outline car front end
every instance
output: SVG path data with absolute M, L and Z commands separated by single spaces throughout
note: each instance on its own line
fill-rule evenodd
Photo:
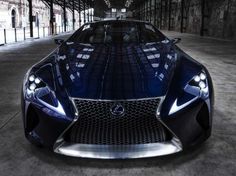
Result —
M 28 140 L 35 144 L 47 147 L 60 154 L 77 157 L 110 159 L 125 158 L 142 158 L 166 155 L 180 152 L 205 141 L 211 134 L 214 97 L 214 93 L 211 78 L 206 68 L 184 53 L 169 40 L 165 39 L 158 42 L 147 43 L 109 44 L 95 44 L 91 45 L 71 42 L 70 38 L 45 59 L 31 68 L 24 79 L 22 95 L 22 108 L 25 134 Z M 149 30 L 150 26 L 144 26 Z

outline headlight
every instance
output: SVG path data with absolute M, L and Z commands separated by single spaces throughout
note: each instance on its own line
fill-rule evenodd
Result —
M 209 92 L 208 86 L 207 77 L 205 72 L 203 70 L 202 72 L 195 76 L 189 83 L 190 86 L 196 87 L 200 89 L 200 96 L 206 97 L 207 95 L 208 97 L 208 90 Z
M 26 85 L 27 89 L 26 92 L 27 98 L 31 99 L 32 100 L 36 100 L 48 108 L 46 110 L 45 108 L 42 110 L 48 111 L 46 112 L 52 111 L 56 112 L 62 115 L 66 115 L 64 110 L 61 104 L 56 97 L 54 91 L 53 91 L 45 84 L 42 79 L 33 74 L 31 74 L 28 78 Z
M 34 75 L 30 75 L 32 76 L 29 76 L 29 81 L 33 82 L 35 80 L 35 76 Z
M 205 89 L 207 86 L 206 74 L 203 72 L 199 73 L 201 74 L 196 75 L 193 79 L 193 81 L 192 79 L 189 83 L 189 85 L 199 87 L 201 89 Z
M 206 85 L 202 80 L 199 84 L 200 89 L 202 89 L 206 88 Z
M 184 88 L 184 91 L 189 94 L 193 95 L 193 98 L 188 100 L 187 102 L 183 102 L 183 103 L 178 105 L 178 99 L 176 99 L 171 107 L 170 112 L 169 110 L 169 115 L 170 115 L 177 112 L 182 109 L 189 105 L 195 101 L 200 97 L 204 99 L 208 98 L 209 94 L 208 84 L 207 79 L 207 77 L 204 71 L 202 71 L 202 72 L 195 76 L 194 76 L 192 80 L 190 80 Z
M 32 74 L 32 76 L 31 74 L 28 78 L 28 83 L 27 87 L 30 91 L 34 91 L 39 88 L 46 87 L 46 84 L 42 81 L 41 80 L 41 79 L 36 76 Z

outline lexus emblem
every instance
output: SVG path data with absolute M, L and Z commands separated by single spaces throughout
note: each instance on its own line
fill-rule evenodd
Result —
M 125 114 L 125 110 L 124 107 L 120 104 L 117 104 L 113 105 L 110 109 L 111 114 L 115 116 L 123 116 Z

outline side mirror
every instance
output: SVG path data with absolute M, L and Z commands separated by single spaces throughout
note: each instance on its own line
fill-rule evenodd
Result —
M 60 45 L 65 41 L 62 39 L 54 39 L 55 44 Z
M 182 38 L 175 38 L 171 40 L 173 44 L 175 44 L 180 43 L 181 39 Z

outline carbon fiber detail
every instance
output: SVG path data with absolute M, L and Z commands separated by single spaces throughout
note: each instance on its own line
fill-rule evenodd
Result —
M 167 131 L 163 125 L 157 120 L 156 116 L 156 112 L 160 102 L 159 98 L 154 99 L 125 101 L 104 101 L 82 100 L 78 99 L 74 100 L 74 101 L 79 113 L 79 119 L 67 133 L 66 137 L 66 141 L 74 143 L 87 144 L 112 145 L 119 145 L 142 144 L 155 143 L 159 142 L 163 142 L 167 140 L 169 136 Z M 111 114 L 111 109 L 116 104 L 123 105 L 125 112 L 123 116 L 115 116 Z

